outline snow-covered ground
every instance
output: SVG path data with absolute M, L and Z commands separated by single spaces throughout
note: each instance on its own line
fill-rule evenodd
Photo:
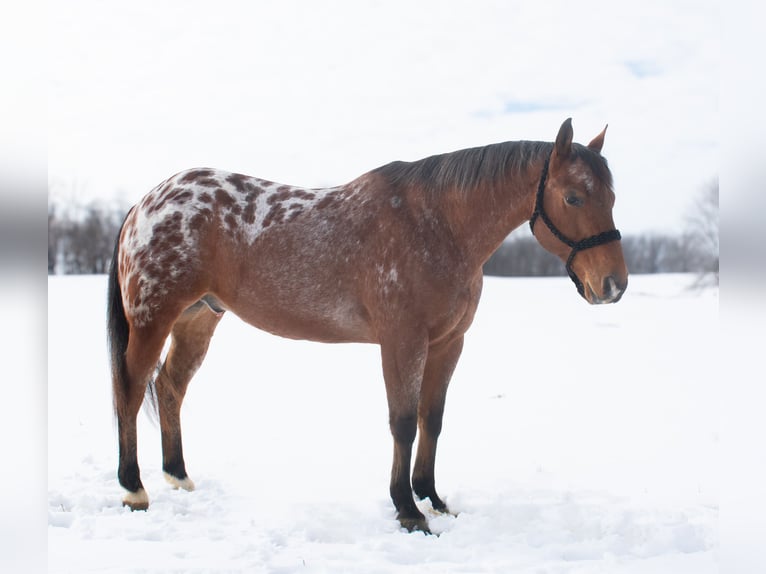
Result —
M 198 488 L 192 493 L 172 490 L 162 478 L 159 427 L 142 414 L 139 429 L 139 460 L 151 503 L 150 511 L 132 513 L 121 506 L 122 492 L 116 480 L 117 454 L 105 341 L 105 277 L 51 277 L 48 282 L 48 560 L 50 572 L 292 572 L 320 573 L 451 572 L 704 574 L 718 571 L 718 399 L 715 391 L 718 344 L 718 290 L 689 291 L 690 275 L 632 276 L 627 293 L 617 305 L 591 307 L 581 300 L 568 279 L 486 279 L 483 298 L 450 390 L 437 463 L 437 489 L 458 517 L 429 515 L 433 536 L 401 531 L 387 493 L 392 450 L 377 346 L 327 345 L 282 340 L 253 329 L 232 316 L 223 318 L 206 360 L 191 386 L 183 410 L 186 465 Z

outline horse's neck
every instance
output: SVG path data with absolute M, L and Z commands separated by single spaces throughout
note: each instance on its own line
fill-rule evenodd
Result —
M 445 212 L 449 221 L 457 242 L 463 246 L 465 256 L 473 266 L 482 266 L 510 233 L 530 218 L 534 209 L 536 191 L 544 160 L 532 162 L 527 166 L 513 173 L 509 173 L 504 181 L 480 184 L 475 189 L 454 191 L 445 195 Z

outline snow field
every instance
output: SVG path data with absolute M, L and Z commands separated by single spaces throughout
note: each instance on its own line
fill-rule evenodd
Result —
M 183 412 L 185 458 L 196 491 L 173 490 L 162 477 L 159 428 L 142 414 L 139 419 L 139 460 L 151 505 L 149 511 L 132 513 L 120 506 L 122 492 L 116 480 L 117 453 L 105 340 L 106 277 L 49 277 L 48 470 L 49 572 L 345 572 L 698 573 L 718 572 L 717 290 L 689 291 L 692 276 L 634 276 L 621 303 L 593 308 L 583 302 L 568 279 L 486 279 L 483 297 L 450 389 L 437 462 L 437 489 L 456 516 L 433 514 L 427 501 L 420 503 L 437 537 L 401 531 L 387 493 L 392 450 L 378 348 L 371 345 L 325 345 L 279 339 L 251 328 L 232 316 L 225 317 L 214 336 L 207 359 L 190 386 Z

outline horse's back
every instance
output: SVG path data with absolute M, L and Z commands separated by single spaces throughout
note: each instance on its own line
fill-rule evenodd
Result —
M 349 247 L 356 210 L 346 202 L 359 191 L 354 185 L 322 189 L 307 189 L 214 169 L 202 168 L 180 172 L 154 188 L 129 212 L 120 240 L 120 274 L 126 311 L 138 324 L 149 321 L 164 300 L 174 297 L 189 305 L 206 293 L 214 293 L 224 306 L 254 325 L 287 337 L 339 340 L 366 340 L 364 310 L 359 303 L 353 275 L 339 269 L 353 266 L 354 248 Z

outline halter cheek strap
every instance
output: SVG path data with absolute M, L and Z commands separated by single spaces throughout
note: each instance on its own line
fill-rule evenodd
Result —
M 571 251 L 566 262 L 566 269 L 569 276 L 576 286 L 580 295 L 585 297 L 583 284 L 571 267 L 576 254 L 581 251 L 621 239 L 621 233 L 615 229 L 587 237 L 579 241 L 572 240 L 563 234 L 551 220 L 545 211 L 543 197 L 549 170 L 550 156 L 546 158 L 537 191 L 534 211 L 529 221 L 530 228 L 534 234 L 534 225 L 538 218 L 542 220 L 554 236 L 560 241 L 570 247 Z

